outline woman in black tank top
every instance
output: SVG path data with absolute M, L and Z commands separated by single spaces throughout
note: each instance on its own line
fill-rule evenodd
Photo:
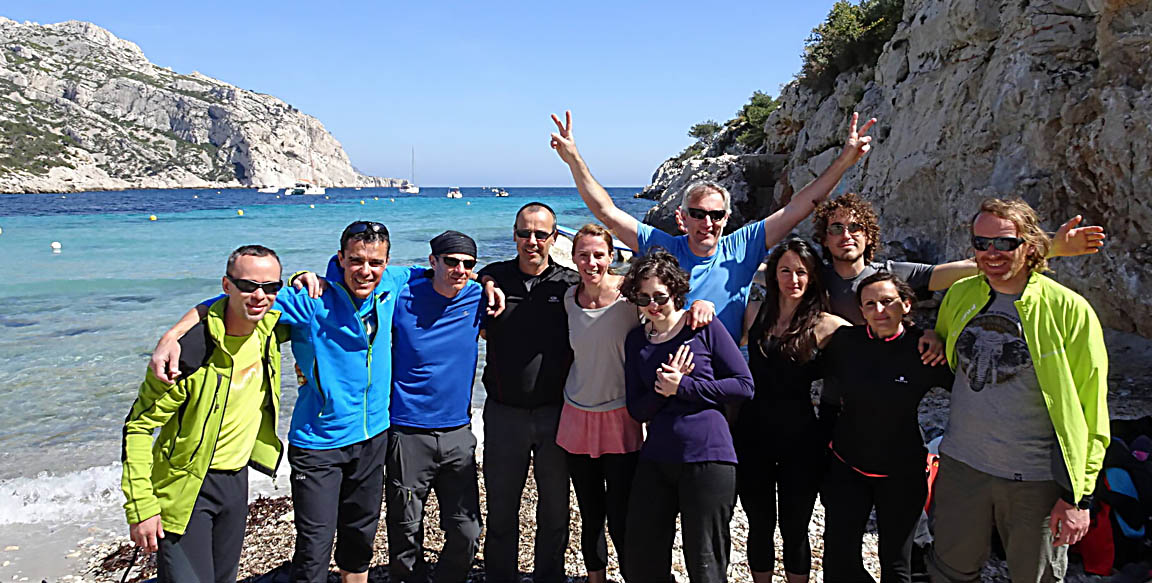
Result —
M 808 528 L 824 466 L 826 440 L 818 428 L 811 395 L 811 382 L 820 376 L 815 357 L 835 329 L 849 323 L 827 312 L 827 297 L 820 278 L 820 262 L 809 245 L 794 238 L 777 246 L 768 257 L 767 294 L 749 332 L 749 364 L 756 387 L 753 399 L 742 406 L 733 431 L 738 459 L 737 486 L 741 503 L 749 518 L 747 549 L 754 582 L 771 581 L 775 554 L 773 539 L 778 515 L 783 543 L 783 560 L 788 583 L 801 583 L 808 580 L 811 564 Z

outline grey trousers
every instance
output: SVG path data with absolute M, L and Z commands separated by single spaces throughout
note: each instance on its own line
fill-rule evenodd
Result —
M 445 543 L 434 572 L 433 582 L 442 583 L 456 583 L 465 580 L 476 552 L 477 543 L 481 530 L 477 468 L 475 457 L 476 440 L 469 425 L 457 428 L 433 430 L 395 426 L 389 429 L 385 495 L 387 502 L 387 517 L 390 575 L 393 582 L 425 581 L 427 568 L 423 556 L 423 528 L 424 508 L 430 491 L 435 491 L 439 506 L 440 526 L 444 533 Z
M 537 486 L 537 500 L 535 512 L 534 572 L 533 581 L 537 583 L 556 583 L 565 581 L 564 558 L 569 541 L 569 483 L 566 452 L 555 443 L 561 408 L 557 405 L 527 409 L 506 406 L 488 398 L 484 408 L 485 455 L 484 474 L 487 502 L 487 529 L 484 552 L 486 569 L 486 581 L 490 583 L 509 583 L 519 581 L 518 566 L 520 523 L 519 516 L 521 499 L 531 462 Z
M 980 570 L 989 557 L 992 528 L 996 529 L 1004 545 L 1011 579 L 1018 583 L 1063 581 L 1067 565 L 1067 546 L 1054 547 L 1048 523 L 1051 510 L 1061 496 L 1062 488 L 1055 481 L 1035 482 L 1015 481 L 989 475 L 947 456 L 941 456 L 933 500 L 934 546 L 928 562 L 929 571 L 935 583 L 980 581 Z
M 209 471 L 205 477 L 184 534 L 168 533 L 161 539 L 157 563 L 158 579 L 161 583 L 220 583 L 236 581 L 248 510 L 248 468 L 235 471 Z

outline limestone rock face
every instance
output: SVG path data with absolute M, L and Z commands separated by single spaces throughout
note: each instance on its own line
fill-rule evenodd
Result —
M 354 169 L 342 148 L 318 120 L 269 95 L 244 90 L 201 74 L 181 75 L 149 62 L 139 47 L 91 23 L 73 21 L 47 25 L 20 23 L 0 17 L 0 192 L 68 191 L 131 188 L 290 186 L 299 178 L 325 186 L 393 186 L 397 180 L 365 176 Z
M 1052 260 L 1053 277 L 1088 297 L 1107 326 L 1152 337 L 1152 240 L 1152 204 L 1147 195 L 1152 189 L 1152 8 L 1148 0 L 906 0 L 902 23 L 874 67 L 840 75 L 831 94 L 816 94 L 794 83 L 783 89 L 780 108 L 768 118 L 764 154 L 786 157 L 785 167 L 760 173 L 755 189 L 739 185 L 747 157 L 688 160 L 658 173 L 655 179 L 664 187 L 663 204 L 679 195 L 667 190 L 723 168 L 737 205 L 751 203 L 738 198 L 751 195 L 765 213 L 736 215 L 742 221 L 765 216 L 826 168 L 839 149 L 851 111 L 878 118 L 873 151 L 844 178 L 838 192 L 857 191 L 872 201 L 880 214 L 883 241 L 907 256 L 930 262 L 970 257 L 968 222 L 982 198 L 989 196 L 1022 197 L 1037 209 L 1050 232 L 1071 216 L 1083 214 L 1086 224 L 1103 224 L 1110 238 L 1102 254 Z

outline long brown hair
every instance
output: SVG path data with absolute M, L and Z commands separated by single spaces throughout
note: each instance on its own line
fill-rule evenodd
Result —
M 784 334 L 779 337 L 778 349 L 786 356 L 795 362 L 804 363 L 811 359 L 816 345 L 814 330 L 821 313 L 828 311 L 828 301 L 821 275 L 821 264 L 810 245 L 799 239 L 789 239 L 775 247 L 768 257 L 766 274 L 767 284 L 766 295 L 749 333 L 750 342 L 759 343 L 766 338 L 776 322 L 780 311 L 779 300 L 780 296 L 779 285 L 776 279 L 776 271 L 784 254 L 790 251 L 797 255 L 808 271 L 809 279 L 803 296 L 792 317 Z

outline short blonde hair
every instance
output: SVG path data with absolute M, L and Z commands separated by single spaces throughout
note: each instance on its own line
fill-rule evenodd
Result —
M 981 214 L 987 213 L 1012 222 L 1016 226 L 1017 236 L 1023 239 L 1026 245 L 1032 246 L 1036 252 L 1027 257 L 1026 264 L 1031 272 L 1041 272 L 1048 271 L 1047 257 L 1052 243 L 1050 238 L 1044 230 L 1040 227 L 1038 215 L 1028 203 L 1021 199 L 1010 199 L 990 198 L 983 200 L 978 211 L 973 217 L 970 223 L 970 228 Z

